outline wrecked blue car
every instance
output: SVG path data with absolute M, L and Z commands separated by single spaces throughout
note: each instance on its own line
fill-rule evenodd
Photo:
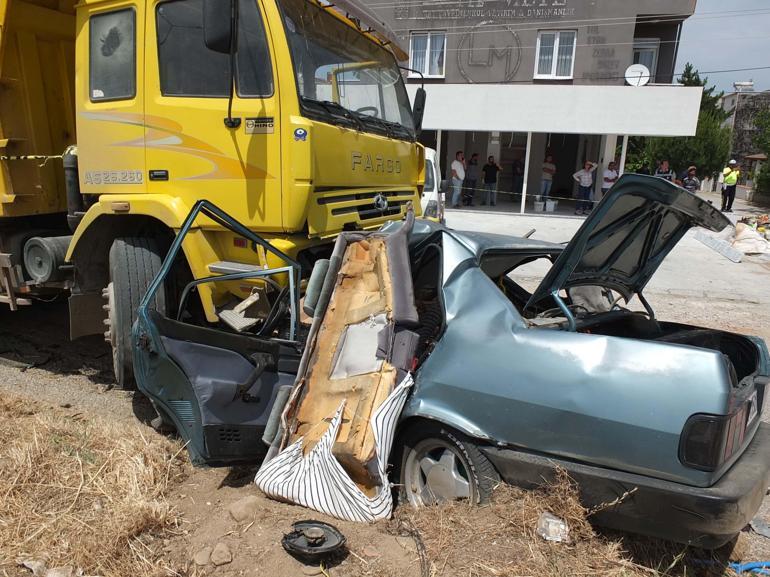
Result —
M 725 544 L 748 523 L 758 509 L 770 481 L 770 431 L 760 419 L 770 366 L 767 347 L 761 339 L 658 319 L 642 292 L 661 262 L 693 225 L 719 232 L 730 222 L 709 204 L 662 179 L 625 174 L 566 245 L 492 234 L 460 232 L 426 221 L 388 224 L 378 235 L 391 234 L 408 225 L 408 275 L 387 281 L 406 285 L 418 316 L 408 329 L 417 336 L 411 349 L 414 384 L 402 412 L 391 455 L 391 482 L 399 484 L 402 500 L 417 506 L 458 499 L 484 503 L 500 480 L 525 487 L 540 485 L 561 467 L 577 482 L 586 507 L 615 503 L 592 516 L 596 524 L 711 548 Z M 275 435 L 275 419 L 298 372 L 301 380 L 305 369 L 300 362 L 306 333 L 299 318 L 299 299 L 282 289 L 283 306 L 269 308 L 270 332 L 238 332 L 226 326 L 197 327 L 180 312 L 172 320 L 151 307 L 187 231 L 184 227 L 142 305 L 134 334 L 137 381 L 166 421 L 179 429 L 196 463 L 223 464 L 261 459 Z M 301 283 L 299 266 L 289 260 L 278 273 L 290 278 L 293 293 Z M 543 274 L 537 287 L 522 281 L 521 271 L 540 263 Z M 248 271 L 193 281 L 197 283 L 248 277 Z M 239 234 L 256 243 L 253 233 L 240 229 Z M 252 276 L 269 275 L 271 271 L 257 270 Z

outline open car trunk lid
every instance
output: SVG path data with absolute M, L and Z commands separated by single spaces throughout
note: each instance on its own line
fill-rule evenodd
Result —
M 712 231 L 720 231 L 730 224 L 729 220 L 710 204 L 680 187 L 661 178 L 626 173 L 616 184 L 590 214 L 559 257 L 527 303 L 526 308 L 561 290 L 582 285 L 600 286 L 617 291 L 627 300 L 637 293 L 641 292 L 662 261 L 691 227 L 700 226 Z

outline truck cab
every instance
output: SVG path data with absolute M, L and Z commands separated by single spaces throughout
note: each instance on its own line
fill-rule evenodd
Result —
M 139 299 L 192 206 L 201 198 L 213 202 L 309 271 L 315 260 L 331 251 L 331 239 L 342 230 L 370 229 L 403 215 L 409 202 L 419 209 L 425 170 L 424 148 L 416 142 L 420 121 L 411 108 L 397 60 L 407 56 L 364 8 L 348 2 L 329 4 L 312 0 L 90 0 L 77 4 L 64 0 L 54 8 L 41 0 L 11 0 L 0 7 L 0 80 L 4 89 L 0 111 L 3 177 L 0 181 L 0 230 L 15 230 L 8 261 L 16 294 L 46 290 L 56 278 L 56 288 L 69 288 L 72 338 L 104 331 L 113 346 L 118 384 L 131 384 L 130 329 Z M 181 271 L 184 280 L 280 264 L 275 257 L 205 218 L 184 241 Z M 277 290 L 256 279 L 200 287 L 198 294 L 206 323 L 219 323 L 223 305 L 259 292 L 264 302 Z M 157 306 L 174 309 L 179 290 L 169 281 Z M 58 159 L 67 145 L 77 145 L 64 156 L 72 178 L 67 180 Z M 50 157 L 43 167 L 23 158 L 30 155 Z M 36 250 L 25 260 L 27 245 L 37 238 Z M 54 251 L 45 242 L 59 238 Z M 50 65 L 52 53 L 62 64 Z

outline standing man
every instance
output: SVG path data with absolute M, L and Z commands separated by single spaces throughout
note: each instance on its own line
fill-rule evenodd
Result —
M 517 155 L 513 160 L 512 166 L 512 170 L 514 193 L 516 195 L 520 198 L 522 193 L 525 169 L 523 161 L 520 156 Z
M 600 202 L 605 195 L 618 179 L 618 174 L 616 162 L 611 161 L 603 173 L 603 177 L 600 194 L 596 201 Z
M 458 150 L 455 159 L 451 164 L 452 202 L 452 208 L 459 208 L 462 190 L 462 186 L 465 178 L 465 162 L 463 150 Z
M 473 153 L 466 168 L 466 174 L 464 187 L 465 191 L 463 200 L 463 204 L 467 206 L 474 206 L 473 202 L 478 181 L 479 174 L 478 157 L 478 153 Z
M 552 186 L 553 177 L 556 171 L 556 167 L 554 163 L 552 155 L 548 154 L 545 158 L 542 167 L 542 173 L 541 194 L 546 198 L 549 196 Z
M 577 204 L 575 214 L 580 215 L 591 212 L 591 193 L 593 182 L 593 172 L 597 169 L 597 164 L 587 160 L 584 164 L 584 168 L 573 174 L 573 179 L 579 184 L 579 191 Z
M 676 176 L 674 172 L 670 167 L 668 160 L 661 160 L 659 167 L 655 170 L 654 176 L 662 178 L 674 183 L 676 179 Z
M 481 204 L 488 204 L 492 206 L 496 205 L 497 186 L 498 174 L 502 169 L 498 163 L 495 160 L 494 156 L 490 155 L 487 162 L 482 169 L 484 176 L 484 188 L 486 196 L 485 201 Z
M 732 212 L 732 205 L 735 197 L 737 182 L 740 175 L 739 167 L 735 159 L 729 161 L 728 166 L 724 168 L 723 173 L 722 204 L 721 210 L 724 212 Z
M 688 168 L 687 172 L 682 181 L 682 186 L 689 192 L 696 195 L 700 188 L 700 180 L 696 177 L 697 167 L 693 165 Z

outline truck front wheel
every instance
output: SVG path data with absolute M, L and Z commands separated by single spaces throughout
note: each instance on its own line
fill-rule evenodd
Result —
M 131 337 L 133 324 L 136 318 L 137 308 L 149 285 L 160 269 L 163 258 L 156 239 L 147 237 L 126 237 L 116 239 L 112 244 L 109 255 L 110 282 L 104 293 L 107 303 L 104 307 L 107 311 L 105 339 L 111 344 L 116 386 L 122 389 L 131 389 L 135 387 L 133 371 Z M 166 302 L 164 291 L 162 287 L 155 298 L 154 308 L 160 312 L 165 314 Z

